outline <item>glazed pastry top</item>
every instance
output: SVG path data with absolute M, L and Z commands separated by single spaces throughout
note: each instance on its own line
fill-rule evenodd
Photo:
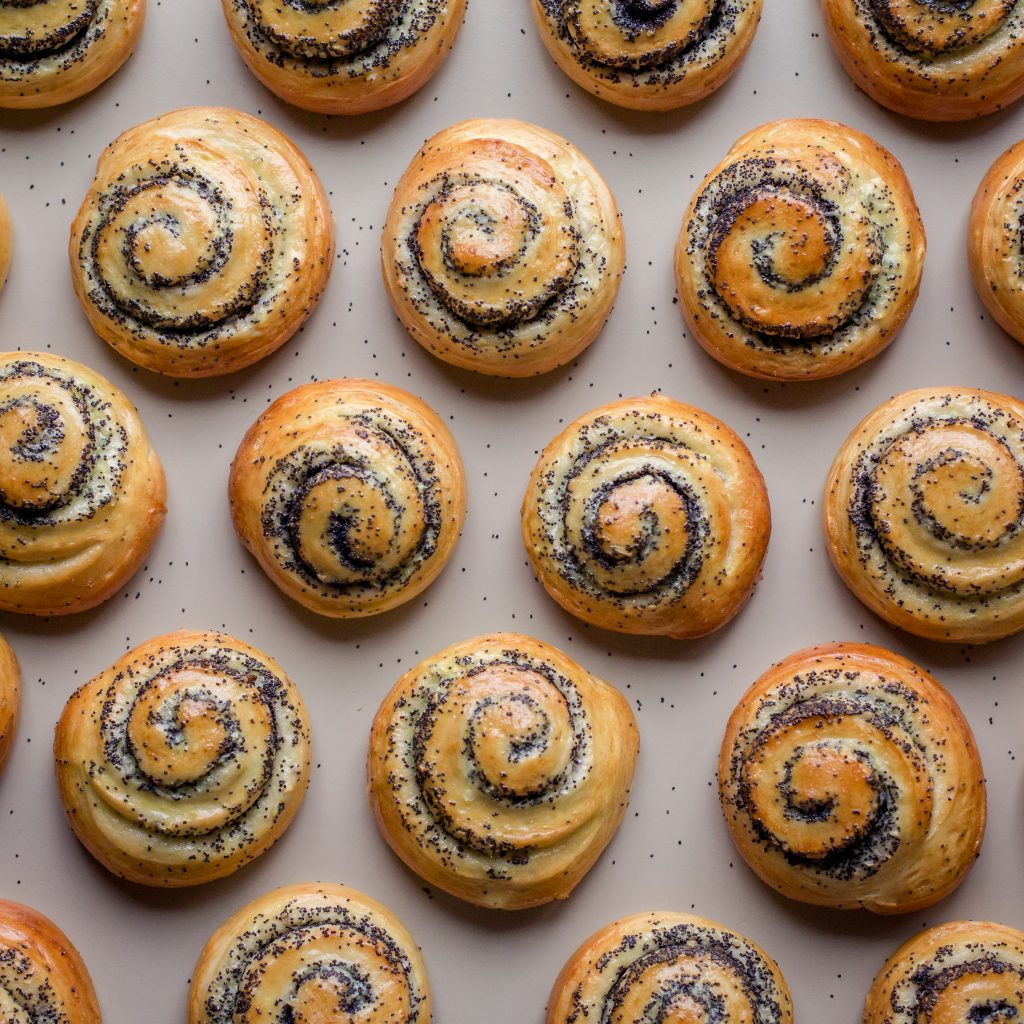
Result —
M 315 308 L 333 266 L 334 224 L 324 189 L 303 155 L 285 136 L 261 120 L 228 108 L 192 107 L 165 114 L 128 130 L 102 152 L 93 182 L 72 227 L 70 250 L 73 283 L 94 330 L 123 355 L 146 368 L 176 376 L 207 376 L 239 369 L 272 352 L 293 334 Z
M 763 880 L 785 895 L 808 903 L 845 908 L 860 907 L 880 913 L 902 913 L 932 905 L 955 888 L 975 861 L 986 823 L 986 799 L 982 765 L 971 730 L 953 699 L 933 678 L 908 660 L 872 645 L 833 643 L 795 653 L 767 671 L 741 700 L 730 720 L 719 759 L 719 790 L 726 819 L 744 859 Z
M 626 700 L 610 685 L 589 674 L 560 651 L 529 637 L 504 632 L 455 644 L 408 672 L 384 701 L 373 723 L 368 762 L 370 800 L 386 838 L 399 857 L 428 881 L 457 896 L 483 906 L 513 910 L 567 897 L 608 843 L 624 814 L 638 746 L 637 726 Z
M 222 634 L 182 631 L 148 640 L 77 691 L 69 701 L 57 727 L 55 747 L 58 780 L 70 823 L 83 844 L 114 873 L 142 884 L 165 886 L 193 885 L 227 875 L 265 851 L 287 827 L 302 800 L 310 774 L 309 723 L 298 691 L 276 662 L 249 645 Z

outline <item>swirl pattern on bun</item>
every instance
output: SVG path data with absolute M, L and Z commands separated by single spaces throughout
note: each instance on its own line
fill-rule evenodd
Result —
M 834 121 L 791 119 L 769 123 L 743 136 L 705 179 L 691 201 L 676 248 L 675 267 L 681 309 L 692 334 L 711 356 L 733 369 L 759 378 L 791 380 L 817 379 L 842 373 L 873 357 L 896 337 L 918 296 L 925 252 L 925 233 L 910 185 L 896 158 L 868 137 Z
M 317 113 L 349 115 L 366 113 L 394 105 L 420 89 L 443 63 L 454 43 L 465 14 L 467 0 L 291 0 L 221 0 L 232 39 L 249 68 L 263 84 L 286 102 Z
M 659 912 L 634 915 L 615 922 L 593 934 L 566 963 L 551 992 L 544 1024 L 574 1024 L 579 1021 L 707 1022 L 711 1024 L 793 1024 L 793 1007 L 789 989 L 775 961 L 758 946 L 740 934 L 706 919 L 683 913 Z
M 545 46 L 560 68 L 580 86 L 602 99 L 629 109 L 667 111 L 699 101 L 717 89 L 734 73 L 753 40 L 762 11 L 762 0 L 532 0 L 533 12 Z
M 855 428 L 835 458 L 826 484 L 824 512 L 828 549 L 841 578 L 864 604 L 895 626 L 932 640 L 980 643 L 1007 636 L 1024 628 L 1024 404 L 1015 398 L 975 389 L 958 387 L 907 391 L 882 404 Z
M 932 0 L 821 0 L 826 26 L 839 59 L 854 82 L 879 104 L 906 116 L 929 121 L 961 121 L 992 113 L 1017 100 L 1024 92 L 1024 0 L 969 0 L 957 2 L 936 2 Z
M 624 268 L 624 241 L 615 200 L 597 170 L 573 144 L 551 132 L 523 121 L 474 119 L 447 128 L 427 141 L 398 183 L 384 227 L 381 252 L 385 285 L 400 320 L 416 341 L 444 361 L 486 374 L 527 377 L 568 363 L 594 340 L 611 312 Z
M 122 392 L 86 366 L 47 353 L 11 352 L 0 354 L 0 609 L 37 615 L 64 615 L 92 608 L 114 595 L 137 572 L 159 531 L 165 514 L 166 485 L 163 470 L 134 406 Z
M 655 393 L 649 397 L 624 399 L 596 409 L 575 420 L 545 448 L 533 471 L 523 503 L 522 526 L 525 546 L 537 575 L 551 597 L 569 612 L 596 626 L 620 632 L 690 638 L 710 633 L 734 617 L 750 597 L 766 553 L 770 529 L 770 509 L 764 481 L 747 447 L 729 427 L 700 410 Z
M 69 102 L 93 90 L 114 74 L 129 57 L 141 34 L 146 10 L 146 0 L 10 0 L 0 5 L 0 108 L 42 108 Z
M 411 935 L 391 912 L 371 898 L 346 886 L 310 883 L 278 889 L 254 900 L 235 914 L 213 934 L 201 954 L 193 974 L 188 1011 L 188 1024 L 235 1024 L 244 1019 L 305 1022 L 362 1021 L 384 1024 L 430 1024 L 431 996 L 424 961 Z
M 427 881 L 468 902 L 497 909 L 520 909 L 567 897 L 598 858 L 624 816 L 638 747 L 637 725 L 626 701 L 611 685 L 591 675 L 561 652 L 530 637 L 501 632 L 455 644 L 410 670 L 386 698 L 373 721 L 368 759 L 369 797 L 384 838 L 403 861 Z
M 303 385 L 278 399 L 256 421 L 243 439 L 232 465 L 229 490 L 234 525 L 239 538 L 276 585 L 291 598 L 322 615 L 349 619 L 380 613 L 414 598 L 439 575 L 457 543 L 465 514 L 466 496 L 463 466 L 453 437 L 436 413 L 409 392 L 372 381 L 341 379 Z
M 745 861 L 766 883 L 790 898 L 823 906 L 866 909 L 882 914 L 905 913 L 932 905 L 958 887 L 977 857 L 986 823 L 986 796 L 981 761 L 971 730 L 952 697 L 926 672 L 902 657 L 872 645 L 835 643 L 799 651 L 768 670 L 745 695 L 731 716 L 721 749 L 718 774 L 720 798 L 729 827 Z
M 153 371 L 179 377 L 204 377 L 227 373 L 252 364 L 287 342 L 313 312 L 327 283 L 334 257 L 334 226 L 325 190 L 303 155 L 286 136 L 259 119 L 228 108 L 194 107 L 163 115 L 128 130 L 106 148 L 99 159 L 97 173 L 72 226 L 70 246 L 72 277 L 77 295 L 95 331 L 123 356 Z
M 289 826 L 304 796 L 310 773 L 309 723 L 299 692 L 274 660 L 246 643 L 218 633 L 182 631 L 150 639 L 71 695 L 56 729 L 54 752 L 60 791 L 70 825 L 87 850 L 117 876 L 145 885 L 169 887 L 191 886 L 226 876 L 265 852 Z
M 1024 933 L 1006 925 L 981 921 L 956 921 L 929 928 L 906 942 L 886 963 L 874 981 L 865 1004 L 862 1024 L 949 1024 L 1012 1021 L 1024 1015 Z
M 0 1012 L 4 1021 L 13 1024 L 101 1024 L 101 1015 L 94 987 L 87 969 L 75 946 L 54 923 L 35 910 L 17 903 L 0 900 Z

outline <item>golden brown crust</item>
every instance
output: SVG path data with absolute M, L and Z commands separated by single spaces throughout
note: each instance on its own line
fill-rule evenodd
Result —
M 183 630 L 146 641 L 71 695 L 56 729 L 54 751 L 59 788 L 70 826 L 88 851 L 114 874 L 140 884 L 167 887 L 192 886 L 231 874 L 266 851 L 288 827 L 302 801 L 310 775 L 309 725 L 301 696 L 276 661 L 249 645 L 220 633 Z
M 500 632 L 458 643 L 425 660 L 402 677 L 380 706 L 371 731 L 367 767 L 370 803 L 384 838 L 406 865 L 428 882 L 461 899 L 488 908 L 516 910 L 568 898 L 611 840 L 625 813 L 638 747 L 637 725 L 627 702 L 613 686 L 591 675 L 563 653 L 533 638 Z
M 613 0 L 585 3 L 580 0 L 532 0 L 531 7 L 544 45 L 559 67 L 582 88 L 602 99 L 622 107 L 652 111 L 670 110 L 697 102 L 714 92 L 734 73 L 753 40 L 761 14 L 763 0 L 664 0 L 630 4 L 630 21 L 624 22 Z M 644 7 L 649 11 L 649 19 L 643 18 Z
M 0 899 L 0 999 L 12 1014 L 6 1018 L 12 1021 L 52 1021 L 56 1024 L 101 1024 L 101 1014 L 92 981 L 77 949 L 52 921 L 29 907 Z
M 334 224 L 324 187 L 306 159 L 287 137 L 259 119 L 228 108 L 193 107 L 162 115 L 128 130 L 106 148 L 98 161 L 97 174 L 72 225 L 69 248 L 73 285 L 94 330 L 123 356 L 153 371 L 177 377 L 206 377 L 232 372 L 258 361 L 285 343 L 313 312 L 326 286 L 334 260 Z
M 392 106 L 412 95 L 432 77 L 453 47 L 465 14 L 466 0 L 412 0 L 401 5 L 393 0 L 356 0 L 343 5 L 312 4 L 309 10 L 258 0 L 221 0 L 231 37 L 252 73 L 280 98 L 298 107 L 325 114 L 356 115 Z
M 4 769 L 10 754 L 20 715 L 21 695 L 21 682 L 20 669 L 15 654 L 5 639 L 0 635 L 0 773 Z
M 189 997 L 188 1024 L 234 1024 L 238 1019 L 235 1006 L 244 1005 L 253 1019 L 323 1022 L 356 1019 L 404 1024 L 429 1024 L 431 1017 L 431 993 L 422 956 L 411 935 L 391 911 L 371 898 L 344 885 L 311 883 L 277 889 L 250 902 L 213 933 L 195 966 Z M 338 1009 L 340 1000 L 346 1008 L 342 1015 Z
M 45 353 L 13 352 L 0 354 L 0 508 L 0 609 L 37 615 L 64 615 L 92 608 L 115 594 L 139 569 L 161 527 L 165 512 L 166 488 L 163 471 L 135 408 L 124 394 L 87 366 Z
M 5 3 L 0 11 L 0 37 L 4 42 L 0 65 L 0 108 L 41 108 L 66 103 L 90 92 L 112 76 L 130 56 L 141 33 L 146 11 L 146 0 L 85 0 L 77 4 L 65 0 L 40 0 L 34 3 Z
M 233 521 L 240 540 L 283 593 L 319 614 L 344 619 L 381 613 L 414 598 L 438 576 L 455 548 L 465 516 L 466 494 L 464 471 L 455 440 L 437 414 L 424 402 L 404 390 L 369 380 L 338 379 L 304 385 L 281 397 L 264 412 L 244 436 L 232 465 L 229 492 Z
M 970 388 L 923 388 L 899 394 L 873 411 L 851 433 L 834 460 L 825 488 L 824 522 L 829 554 L 844 582 L 865 605 L 892 624 L 920 636 L 939 641 L 981 643 L 1007 636 L 1024 628 L 1024 428 L 1024 404 L 1015 398 Z
M 452 364 L 486 374 L 525 377 L 547 372 L 572 360 L 592 342 L 603 327 L 614 305 L 625 263 L 624 237 L 615 200 L 595 167 L 572 143 L 538 126 L 516 120 L 474 119 L 448 127 L 426 142 L 397 184 L 383 231 L 381 254 L 385 285 L 399 318 L 414 339 L 431 353 Z
M 555 983 L 548 1002 L 545 1024 L 572 1024 L 579 1021 L 640 1021 L 649 1018 L 650 1006 L 663 1008 L 662 1019 L 682 1022 L 712 1019 L 707 1002 L 713 999 L 714 1019 L 726 1022 L 756 1021 L 760 1024 L 793 1024 L 793 1007 L 790 992 L 777 964 L 764 950 L 737 932 L 695 915 L 673 912 L 657 912 L 634 915 L 617 921 L 594 933 L 569 959 Z
M 1024 1011 L 1024 933 L 1006 925 L 982 921 L 955 921 L 927 929 L 909 940 L 894 953 L 876 977 L 866 1000 L 862 1020 L 864 1024 L 917 1024 L 921 1022 L 950 1023 L 1019 1018 Z
M 1024 141 L 1012 146 L 997 159 L 980 183 L 973 202 L 968 231 L 968 257 L 974 283 L 979 296 L 998 324 L 1018 342 L 1024 343 L 1024 205 Z
M 968 5 L 930 5 L 902 0 L 821 0 L 826 26 L 835 51 L 848 74 L 876 102 L 896 112 L 922 120 L 943 122 L 968 120 L 994 112 L 1019 99 L 1024 92 L 1024 2 L 1020 0 L 978 0 Z
M 909 182 L 896 158 L 872 139 L 837 122 L 791 118 L 766 124 L 743 136 L 701 184 L 690 203 L 676 247 L 675 268 L 681 310 L 692 335 L 710 355 L 736 371 L 764 379 L 801 380 L 831 377 L 873 358 L 895 338 L 917 299 L 925 253 L 925 233 Z
M 772 520 L 765 483 L 747 447 L 729 427 L 700 410 L 655 393 L 649 397 L 624 399 L 596 409 L 577 419 L 547 446 L 534 468 L 522 506 L 523 541 L 536 573 L 550 596 L 569 612 L 592 624 L 618 632 L 693 638 L 717 630 L 738 613 L 753 592 L 767 548 Z
M 719 757 L 718 784 L 724 814 L 743 859 L 763 881 L 787 897 L 815 905 L 865 909 L 881 914 L 908 913 L 934 904 L 957 888 L 978 856 L 986 820 L 986 793 L 980 757 L 970 727 L 952 697 L 926 672 L 908 660 L 877 646 L 849 643 L 830 643 L 797 652 L 770 668 L 743 697 L 730 718 Z

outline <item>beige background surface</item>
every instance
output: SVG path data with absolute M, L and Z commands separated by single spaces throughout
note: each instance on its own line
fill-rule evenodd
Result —
M 136 400 L 168 472 L 171 514 L 146 567 L 125 592 L 94 613 L 52 623 L 5 616 L 0 624 L 17 650 L 25 675 L 24 719 L 10 767 L 0 783 L 0 894 L 32 904 L 58 921 L 80 947 L 95 978 L 107 1021 L 183 1022 L 190 968 L 212 929 L 243 902 L 275 886 L 310 879 L 340 880 L 368 891 L 400 914 L 424 948 L 441 1022 L 539 1022 L 548 989 L 562 962 L 586 935 L 612 918 L 651 908 L 691 909 L 748 933 L 776 956 L 793 987 L 799 1020 L 854 1024 L 872 975 L 894 946 L 927 923 L 972 915 L 1024 926 L 1020 749 L 1022 636 L 978 650 L 939 647 L 890 631 L 849 597 L 827 563 L 818 522 L 820 489 L 834 450 L 861 416 L 898 389 L 946 383 L 1024 393 L 1024 351 L 984 317 L 966 274 L 963 238 L 972 191 L 994 157 L 1024 133 L 1024 105 L 979 123 L 949 127 L 919 126 L 886 113 L 854 90 L 831 55 L 815 0 L 770 0 L 749 60 L 717 96 L 691 110 L 658 117 L 621 111 L 589 98 L 559 73 L 542 50 L 524 0 L 473 0 L 456 52 L 430 85 L 398 109 L 349 121 L 302 114 L 276 101 L 245 70 L 231 44 L 216 0 L 152 0 L 140 50 L 122 72 L 89 98 L 53 111 L 0 115 L 0 187 L 11 205 L 17 244 L 10 281 L 0 298 L 3 345 L 48 349 L 89 362 Z M 977 734 L 990 782 L 991 824 L 981 860 L 957 894 L 925 914 L 889 920 L 809 909 L 777 899 L 737 862 L 712 789 L 718 742 L 733 703 L 769 663 L 805 645 L 830 639 L 868 640 L 892 646 L 935 672 L 960 700 Z M 363 796 L 362 769 L 368 725 L 382 696 L 407 667 L 450 642 L 500 628 L 524 630 L 555 644 L 624 689 L 638 711 L 643 746 L 631 809 L 617 838 L 571 902 L 509 917 L 478 911 L 425 889 L 394 860 L 376 833 Z M 340 251 L 326 299 L 303 333 L 269 360 L 226 381 L 175 384 L 132 368 L 92 335 L 71 291 L 65 252 L 68 229 L 103 146 L 123 129 L 176 106 L 225 103 L 262 116 L 291 135 L 308 155 L 332 194 Z M 725 372 L 685 337 L 673 297 L 671 252 L 683 210 L 697 182 L 740 134 L 766 119 L 809 115 L 840 119 L 875 136 L 903 161 L 917 192 L 931 243 L 921 298 L 907 329 L 887 354 L 851 375 L 815 386 L 765 385 Z M 227 881 L 170 894 L 124 885 L 93 864 L 63 824 L 49 754 L 54 723 L 70 691 L 140 641 L 180 626 L 221 628 L 266 649 L 295 677 L 313 716 L 315 772 L 306 802 L 290 832 L 270 854 Z M 407 338 L 391 313 L 378 275 L 378 236 L 393 184 L 425 136 L 469 116 L 518 116 L 564 133 L 593 159 L 621 201 L 630 262 L 617 308 L 604 334 L 576 365 L 533 382 L 491 382 L 440 365 Z M 775 525 L 763 582 L 741 618 L 701 643 L 646 641 L 589 630 L 560 612 L 533 581 L 517 533 L 521 493 L 537 453 L 568 419 L 612 398 L 658 389 L 716 413 L 746 438 L 769 482 Z M 467 465 L 471 507 L 464 537 L 444 577 L 412 606 L 370 621 L 340 624 L 305 613 L 280 595 L 235 542 L 224 499 L 228 466 L 241 434 L 266 404 L 301 381 L 340 375 L 374 376 L 420 393 L 450 421 Z

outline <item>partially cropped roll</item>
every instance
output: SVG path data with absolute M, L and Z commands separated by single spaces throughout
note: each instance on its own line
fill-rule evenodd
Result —
M 101 1015 L 95 991 L 87 969 L 77 949 L 55 924 L 38 912 L 24 905 L 0 900 L 0 1019 L 11 1024 L 101 1024 Z
M 750 47 L 761 15 L 762 0 L 532 0 L 534 15 L 545 46 L 560 68 L 580 86 L 602 99 L 629 109 L 664 111 L 694 103 L 716 90 L 731 76 Z
M 558 650 L 529 637 L 504 632 L 455 644 L 409 671 L 385 699 L 373 721 L 368 758 L 369 796 L 381 833 L 398 856 L 428 882 L 460 898 L 491 909 L 521 909 L 568 897 L 608 844 L 624 816 L 638 748 L 637 725 L 627 702 L 614 687 L 590 674 Z
M 227 373 L 252 364 L 284 344 L 313 312 L 327 283 L 334 257 L 334 225 L 324 188 L 303 155 L 286 136 L 259 119 L 228 108 L 193 107 L 166 114 L 129 129 L 102 152 L 94 180 L 71 228 L 70 251 L 73 286 L 95 331 L 126 358 L 156 372 L 181 377 L 203 377 Z
M 833 643 L 797 652 L 768 670 L 743 697 L 730 719 L 720 752 L 718 782 L 723 811 L 741 855 L 762 880 L 784 895 L 811 904 L 892 914 L 921 910 L 943 898 L 959 885 L 977 857 L 986 821 L 985 785 L 979 754 L 969 726 L 952 697 L 926 672 L 902 657 L 868 644 Z
M 2 772 L 10 755 L 20 714 L 21 694 L 21 681 L 20 670 L 15 654 L 6 640 L 0 637 L 0 772 Z
M 567 962 L 555 984 L 548 1003 L 545 1024 L 575 1024 L 579 1022 L 705 1022 L 717 1024 L 793 1024 L 793 1007 L 789 989 L 775 961 L 757 945 L 735 931 L 694 915 L 670 912 L 633 915 L 611 924 L 592 935 Z
M 980 184 L 973 202 L 968 235 L 968 256 L 974 283 L 979 296 L 998 324 L 1018 342 L 1024 343 L 1024 141 L 1011 147 L 996 160 Z
M 927 929 L 905 943 L 889 959 L 875 979 L 864 1006 L 863 1024 L 997 1024 L 1024 1018 L 1024 933 L 1014 928 L 984 921 L 956 921 Z
M 837 375 L 873 357 L 895 338 L 917 298 L 925 253 L 925 233 L 909 182 L 897 160 L 869 137 L 835 122 L 793 118 L 764 125 L 742 137 L 698 188 L 686 213 L 675 256 L 677 287 L 685 320 L 695 339 L 719 362 L 756 378 L 792 380 L 816 379 Z
M 598 408 L 574 421 L 546 447 L 533 471 L 523 503 L 522 524 L 524 542 L 535 571 L 550 596 L 565 609 L 588 623 L 619 632 L 690 638 L 710 633 L 734 617 L 750 597 L 766 553 L 771 523 L 767 489 L 751 454 L 731 428 L 703 411 L 657 394 L 644 398 L 625 399 Z
M 932 640 L 981 643 L 1009 635 L 1024 628 L 1024 405 L 1015 398 L 972 388 L 916 389 L 896 396 L 868 415 L 853 431 L 837 455 L 826 483 L 824 517 L 829 553 L 843 580 L 864 604 L 892 624 Z
M 191 886 L 225 876 L 264 853 L 288 827 L 304 796 L 310 773 L 309 727 L 303 702 L 295 686 L 273 659 L 243 642 L 219 633 L 182 631 L 150 639 L 72 694 L 57 725 L 54 748 L 59 788 L 70 825 L 87 850 L 117 876 L 142 884 L 167 887 Z
M 91 608 L 110 598 L 136 573 L 160 530 L 165 512 L 166 487 L 163 471 L 134 406 L 122 392 L 86 366 L 49 354 L 11 351 L 0 355 L 0 610 L 42 615 L 63 615 Z
M 929 121 L 963 121 L 994 112 L 1017 100 L 1024 92 L 1024 0 L 821 0 L 825 20 L 834 48 L 849 76 L 876 102 L 906 116 Z
M 366 113 L 396 104 L 420 89 L 443 63 L 454 43 L 465 14 L 467 0 L 291 0 L 221 0 L 231 35 L 248 67 L 265 86 L 287 102 L 314 112 L 347 115 Z
M 455 548 L 465 516 L 466 493 L 463 467 L 454 438 L 434 410 L 406 391 L 367 380 L 341 379 L 303 385 L 280 398 L 265 411 L 247 432 L 232 463 L 229 491 L 233 521 L 240 540 L 283 593 L 319 614 L 342 618 L 362 617 L 385 611 L 414 598 L 438 576 Z
M 53 106 L 74 100 L 93 90 L 115 73 L 129 57 L 141 34 L 146 10 L 146 0 L 8 0 L 0 6 L 0 108 L 36 108 Z
M 382 263 L 386 288 L 401 321 L 416 341 L 444 361 L 486 374 L 524 377 L 542 373 L 569 362 L 592 342 L 611 313 L 624 267 L 624 239 L 614 198 L 596 169 L 573 144 L 549 131 L 523 121 L 475 119 L 445 129 L 426 142 L 397 185 L 383 230 Z
M 238 1024 L 241 1020 L 320 1023 L 364 1020 L 369 1024 L 430 1024 L 431 995 L 423 959 L 411 935 L 390 911 L 364 894 L 344 886 L 312 883 L 279 889 L 253 900 L 223 924 L 209 939 L 194 970 L 189 999 L 188 1024 Z

